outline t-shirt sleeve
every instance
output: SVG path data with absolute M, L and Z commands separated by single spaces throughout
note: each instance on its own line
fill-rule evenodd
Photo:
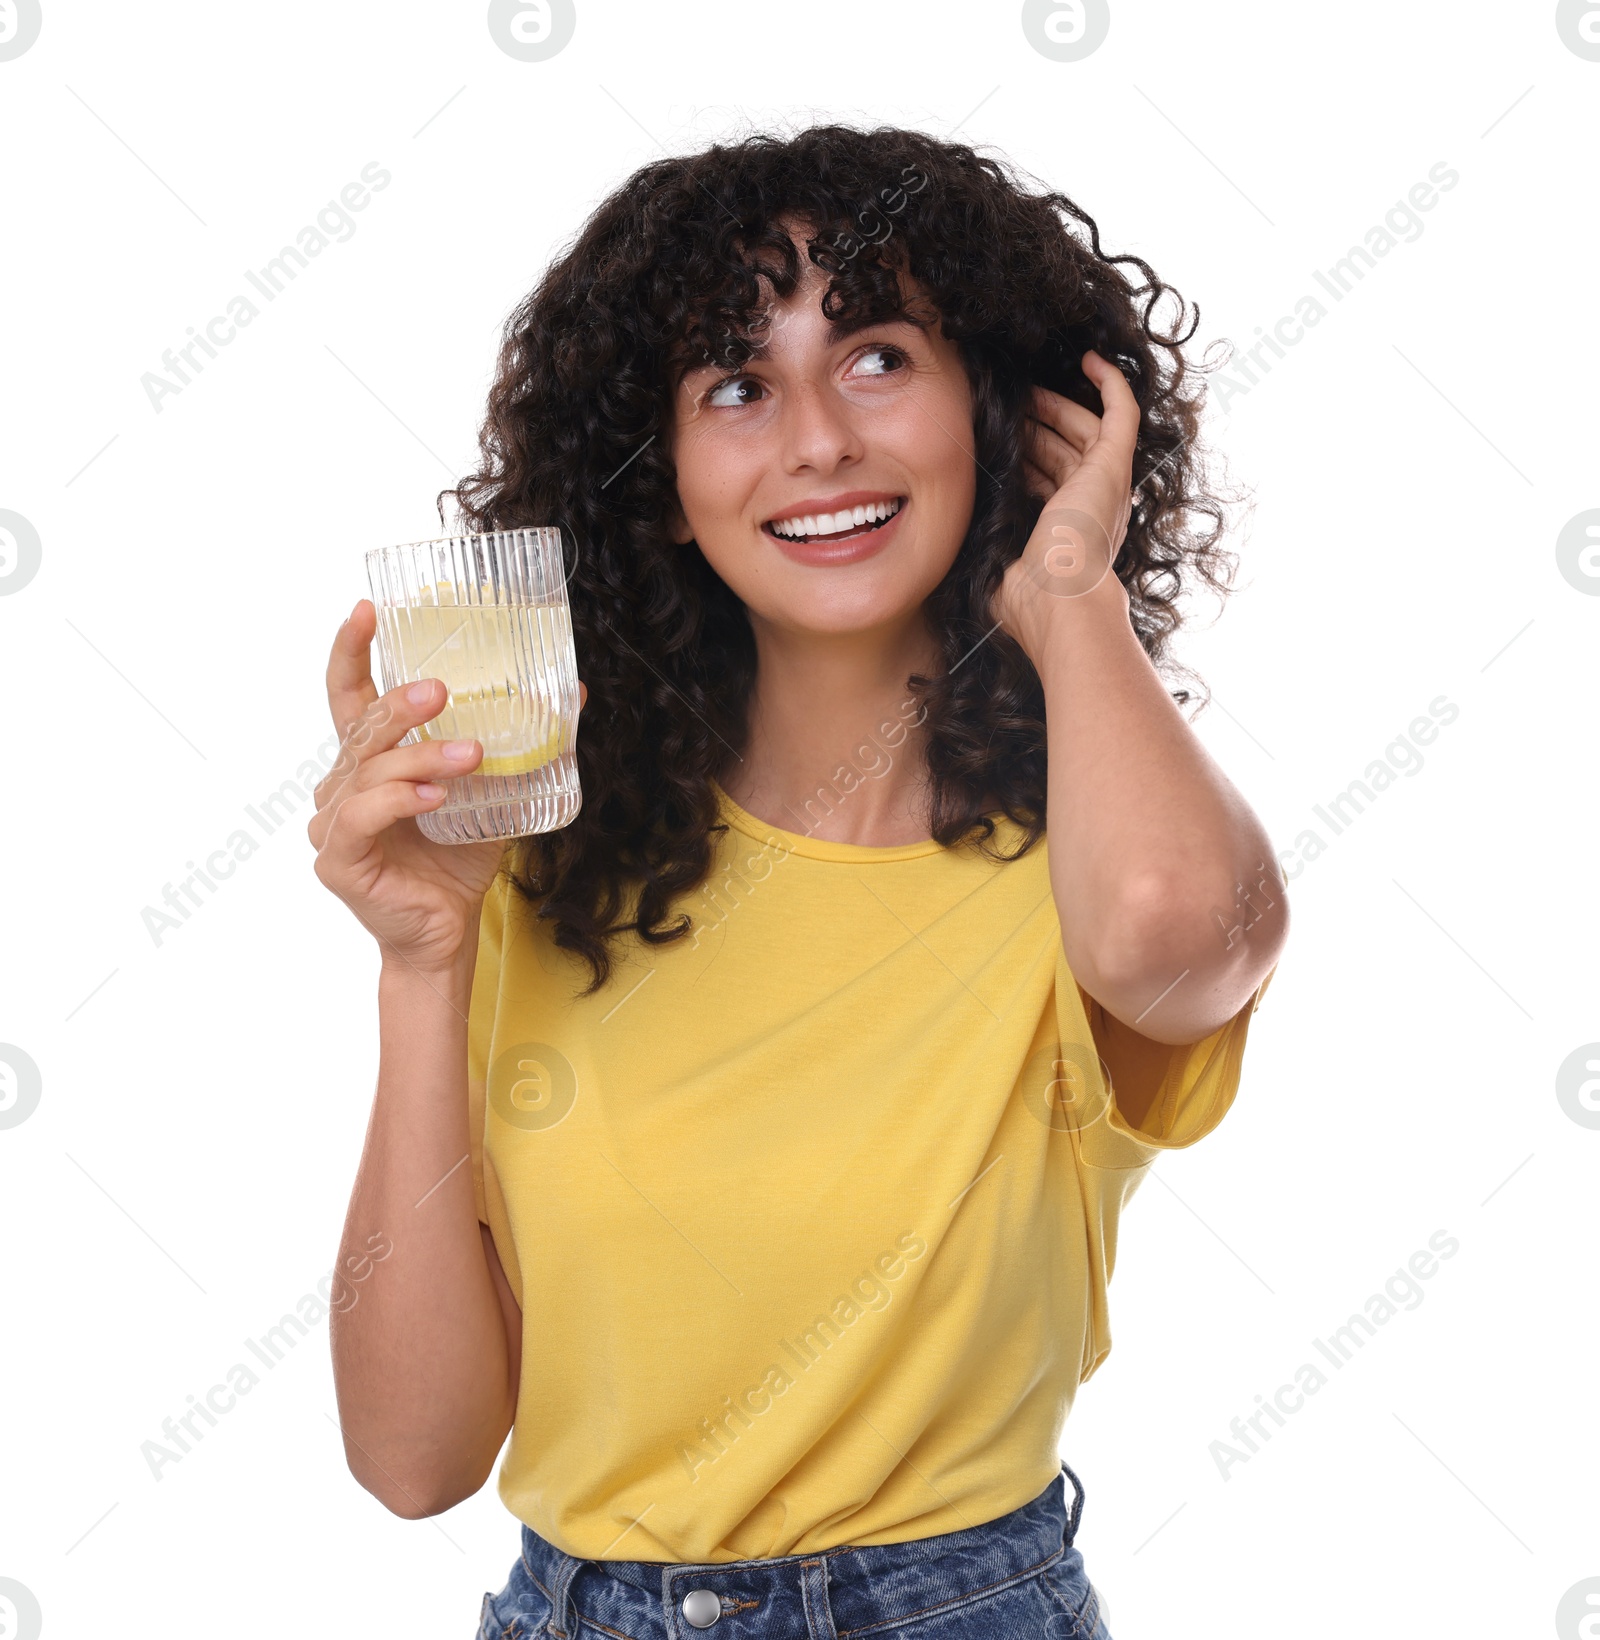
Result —
M 1213 1033 L 1192 1044 L 1168 1044 L 1149 1039 L 1108 1014 L 1099 1003 L 1078 987 L 1095 1045 L 1111 1081 L 1111 1101 L 1105 1117 L 1110 1128 L 1142 1146 L 1157 1149 L 1185 1148 L 1213 1131 L 1230 1108 L 1240 1083 L 1243 1056 L 1251 1020 L 1277 970 L 1276 963 L 1239 1011 Z M 1128 1110 L 1144 1111 L 1137 1124 L 1129 1119 Z
M 506 896 L 511 887 L 504 873 L 497 875 L 484 897 L 480 919 L 478 952 L 472 985 L 468 1022 L 467 1073 L 470 1162 L 478 1219 L 487 1225 L 489 1221 L 484 1173 L 484 1147 L 488 1069 L 497 1014 L 507 910 Z

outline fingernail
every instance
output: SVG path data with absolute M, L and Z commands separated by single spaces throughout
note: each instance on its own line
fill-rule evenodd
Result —
M 407 699 L 413 704 L 421 705 L 426 703 L 432 698 L 433 692 L 432 680 L 422 680 L 410 685 L 407 691 Z
M 475 742 L 471 740 L 454 740 L 445 742 L 443 748 L 444 756 L 453 761 L 465 761 L 474 755 Z

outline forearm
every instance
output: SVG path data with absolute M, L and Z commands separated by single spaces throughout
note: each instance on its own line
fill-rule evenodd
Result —
M 1238 1012 L 1277 957 L 1287 931 L 1287 905 L 1265 828 L 1186 723 L 1129 624 L 1127 593 L 1109 573 L 1090 594 L 1043 600 L 1029 648 L 1045 690 L 1048 749 L 1048 841 L 1050 874 L 1069 966 L 1084 986 L 1113 1015 L 1149 1038 L 1173 1043 L 1199 1040 Z
M 340 1248 L 340 1267 L 381 1234 L 393 1248 L 350 1306 L 333 1314 L 332 1341 L 337 1396 L 349 1467 L 362 1485 L 402 1516 L 436 1513 L 478 1490 L 487 1476 L 514 1416 L 515 1400 L 505 1321 L 479 1229 L 469 1157 L 466 1082 L 467 1021 L 475 940 L 466 959 L 450 974 L 422 976 L 400 964 L 385 965 L 379 982 L 380 1065 L 372 1112 Z

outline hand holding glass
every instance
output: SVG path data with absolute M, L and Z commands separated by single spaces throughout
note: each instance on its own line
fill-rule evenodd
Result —
M 443 805 L 415 816 L 422 833 L 440 844 L 514 838 L 559 829 L 576 817 L 582 801 L 575 751 L 578 705 L 577 669 L 559 529 L 524 528 L 378 548 L 366 553 L 385 691 L 426 678 L 441 678 L 448 695 L 441 713 L 408 733 L 401 745 L 427 740 L 478 739 L 485 750 L 479 768 L 443 783 L 447 794 Z

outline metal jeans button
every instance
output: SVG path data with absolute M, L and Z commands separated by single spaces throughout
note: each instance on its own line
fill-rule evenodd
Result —
M 717 1621 L 721 1614 L 721 1601 L 716 1593 L 707 1589 L 694 1589 L 686 1595 L 682 1603 L 682 1609 L 685 1620 L 693 1627 L 699 1629 L 708 1628 Z

